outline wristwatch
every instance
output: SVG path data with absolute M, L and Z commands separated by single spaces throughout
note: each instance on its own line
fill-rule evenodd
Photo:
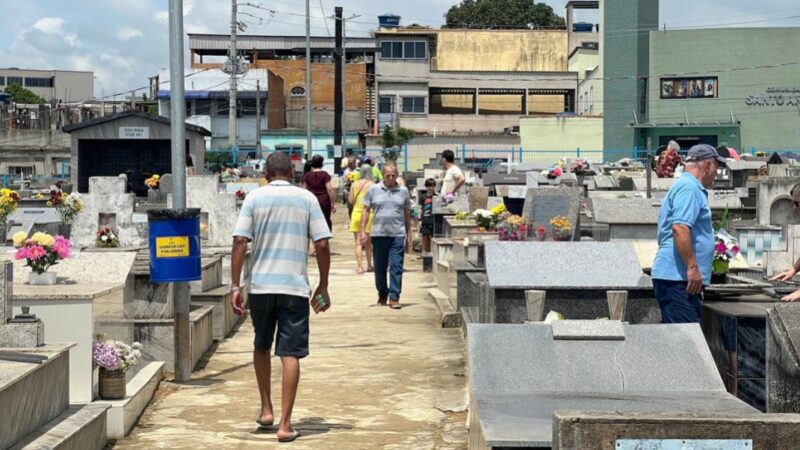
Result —
M 239 287 L 231 287 L 229 291 L 229 293 L 231 293 L 240 292 L 241 288 Z

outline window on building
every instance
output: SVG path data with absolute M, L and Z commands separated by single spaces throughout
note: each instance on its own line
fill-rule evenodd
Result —
M 22 86 L 23 84 L 23 77 L 9 76 L 7 78 L 7 86 L 16 85 Z
M 33 175 L 34 171 L 34 166 L 8 166 L 8 175 L 15 175 L 23 177 L 29 177 Z
M 402 97 L 402 112 L 409 114 L 425 114 L 425 96 L 416 96 L 414 97 Z
M 26 87 L 42 88 L 49 88 L 53 87 L 53 77 L 25 77 L 24 81 Z
M 381 59 L 427 59 L 427 41 L 381 41 Z
M 379 114 L 389 114 L 395 112 L 394 105 L 394 97 L 390 96 L 380 96 L 379 101 Z
M 306 96 L 306 92 L 304 87 L 298 86 L 293 88 L 292 88 L 290 92 L 291 97 L 296 97 L 294 98 L 300 97 L 304 97 Z
M 0 86 L 6 85 L 5 84 L 5 78 L 4 76 L 0 76 Z

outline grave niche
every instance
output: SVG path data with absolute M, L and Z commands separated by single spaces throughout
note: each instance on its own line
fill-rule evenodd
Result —
M 116 219 L 116 213 L 98 213 L 98 229 L 106 227 L 116 228 L 117 224 Z
M 800 214 L 796 211 L 792 202 L 791 198 L 780 198 L 772 203 L 770 210 L 770 224 L 773 225 L 800 224 Z
M 207 212 L 200 212 L 200 236 L 201 240 L 208 240 L 208 234 L 209 217 Z

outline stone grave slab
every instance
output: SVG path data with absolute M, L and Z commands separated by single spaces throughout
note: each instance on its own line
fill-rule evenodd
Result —
M 504 197 L 508 196 L 509 190 L 512 185 L 496 185 L 495 188 L 495 193 L 497 196 Z
M 522 186 L 516 185 L 518 186 L 509 186 L 507 194 L 508 197 L 514 199 L 525 199 L 527 194 L 527 186 Z
M 677 179 L 678 178 L 659 178 L 654 174 L 651 180 L 651 187 L 652 191 L 668 191 Z M 643 176 L 631 177 L 634 186 L 634 190 L 646 192 L 647 188 L 647 182 L 646 177 Z
M 140 233 L 140 226 L 133 222 L 133 215 L 135 203 L 135 193 L 126 193 L 127 178 L 124 174 L 117 177 L 90 177 L 89 182 L 89 192 L 81 195 L 85 207 L 76 217 L 72 226 L 71 239 L 76 246 L 89 247 L 95 247 L 96 233 L 101 217 L 107 218 L 112 217 L 116 224 L 121 247 L 133 247 L 146 245 L 147 235 Z
M 658 220 L 660 212 L 660 201 L 646 198 L 594 198 L 590 200 L 596 226 L 602 226 L 605 233 L 606 229 L 608 239 L 598 236 L 596 232 L 594 237 L 596 241 L 603 241 L 619 239 L 649 239 L 653 240 L 657 239 L 658 229 Z
M 539 187 L 540 181 L 540 176 L 541 176 L 539 172 L 526 172 L 526 187 L 529 188 L 535 188 Z
M 172 174 L 168 173 L 162 175 L 159 182 L 159 190 L 164 195 L 173 193 L 174 185 L 173 178 Z
M 544 188 L 528 189 L 522 215 L 531 225 L 541 225 L 547 230 L 548 236 L 552 236 L 552 228 L 549 221 L 556 216 L 565 216 L 573 223 L 573 236 L 579 228 L 579 217 L 581 204 L 582 190 L 578 188 L 558 187 L 560 188 Z M 530 226 L 532 231 L 536 226 Z
M 777 304 L 767 312 L 767 365 L 767 411 L 771 413 L 800 413 L 800 304 L 794 303 Z
M 525 173 L 516 173 L 512 174 L 504 173 L 498 174 L 488 173 L 483 175 L 482 179 L 483 179 L 484 186 L 507 185 L 522 185 L 526 184 L 527 176 Z
M 481 186 L 472 186 L 469 191 L 468 196 L 469 211 L 474 211 L 478 209 L 482 209 L 486 208 L 487 203 L 489 195 L 489 188 Z
M 5 238 L 6 241 L 12 239 L 13 235 L 20 231 L 26 232 L 29 236 L 36 232 L 41 231 L 53 235 L 58 234 L 59 225 L 62 220 L 55 208 L 47 207 L 19 208 L 7 218 L 8 225 Z
M 201 208 L 201 223 L 208 225 L 207 239 L 203 239 L 203 246 L 217 246 L 222 247 L 231 245 L 231 238 L 238 216 L 235 193 L 225 192 L 219 192 L 219 183 L 216 176 L 212 175 L 186 177 L 187 208 Z M 172 207 L 172 196 L 168 196 L 168 207 Z
M 258 183 L 225 183 L 224 185 L 226 192 L 235 194 L 237 191 L 242 190 L 246 193 L 248 193 L 260 187 Z M 424 186 L 424 181 L 422 185 Z
M 624 340 L 614 333 L 614 339 L 587 341 L 555 340 L 551 324 L 504 325 L 468 324 L 467 340 L 471 415 L 470 442 L 484 442 L 487 447 L 551 447 L 553 435 L 553 413 L 567 410 L 598 411 L 701 413 L 735 414 L 742 416 L 757 416 L 759 412 L 727 393 L 698 324 L 656 325 L 623 325 Z M 581 328 L 581 324 L 566 323 L 559 326 Z M 619 327 L 618 323 L 603 321 L 608 327 Z

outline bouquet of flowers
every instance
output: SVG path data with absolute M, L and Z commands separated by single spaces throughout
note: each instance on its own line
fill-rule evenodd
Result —
M 71 253 L 71 242 L 67 239 L 61 236 L 54 237 L 46 233 L 38 232 L 29 238 L 23 230 L 14 234 L 13 239 L 14 246 L 17 250 L 15 257 L 16 260 L 26 259 L 26 266 L 30 267 L 36 274 L 41 274 L 47 271 L 50 266 L 57 264 L 59 260 L 65 259 L 69 257 Z
M 208 232 L 209 228 L 207 224 L 203 223 L 201 223 L 199 227 L 200 231 L 200 233 L 205 234 Z
M 244 200 L 247 194 L 243 189 L 240 189 L 235 192 L 237 200 Z
M 78 213 L 83 209 L 83 202 L 78 193 L 74 192 L 66 195 L 58 188 L 51 190 L 50 198 L 46 204 L 50 207 L 55 207 L 65 224 L 70 224 Z
M 571 239 L 572 229 L 572 223 L 567 217 L 563 216 L 557 216 L 550 220 L 550 223 L 552 230 L 554 240 L 561 241 L 565 241 Z
M 518 215 L 506 215 L 497 226 L 499 237 L 501 241 L 524 241 L 528 232 L 528 226 L 524 218 Z
M 443 204 L 448 205 L 454 202 L 455 200 L 455 195 L 452 193 L 447 193 L 442 196 L 442 200 Z
M 540 241 L 544 241 L 546 240 L 547 232 L 545 227 L 540 225 L 535 228 L 535 235 L 537 240 Z
M 94 341 L 92 348 L 92 358 L 94 365 L 98 366 L 101 372 L 111 373 L 120 372 L 125 372 L 140 362 L 142 357 L 141 352 L 142 345 L 136 341 L 130 346 L 120 341 Z
M 157 174 L 153 174 L 152 176 L 146 179 L 144 183 L 147 186 L 151 189 L 157 189 L 159 188 L 160 180 L 160 176 Z
M 458 220 L 465 220 L 469 217 L 469 213 L 466 211 L 457 211 L 455 215 L 455 219 Z
M 472 214 L 476 221 L 479 231 L 491 231 L 495 229 L 498 222 L 498 218 L 505 213 L 507 210 L 504 204 L 500 203 L 490 210 L 483 209 L 479 209 L 473 212 Z
M 97 239 L 96 237 L 97 245 L 100 247 L 114 248 L 119 246 L 119 240 L 118 233 L 116 229 L 112 227 L 101 227 L 96 233 Z
M 586 160 L 581 158 L 582 159 L 576 159 L 573 163 L 570 168 L 570 172 L 574 173 L 578 175 L 585 175 L 591 173 L 591 167 L 590 163 Z
M 19 193 L 10 189 L 4 188 L 0 190 L 0 223 L 4 223 L 9 215 L 16 211 L 18 205 L 20 200 Z
M 715 238 L 715 242 L 714 255 L 712 265 L 712 273 L 720 275 L 727 274 L 729 270 L 729 264 L 740 252 L 740 248 L 736 239 L 723 229 L 717 231 Z

